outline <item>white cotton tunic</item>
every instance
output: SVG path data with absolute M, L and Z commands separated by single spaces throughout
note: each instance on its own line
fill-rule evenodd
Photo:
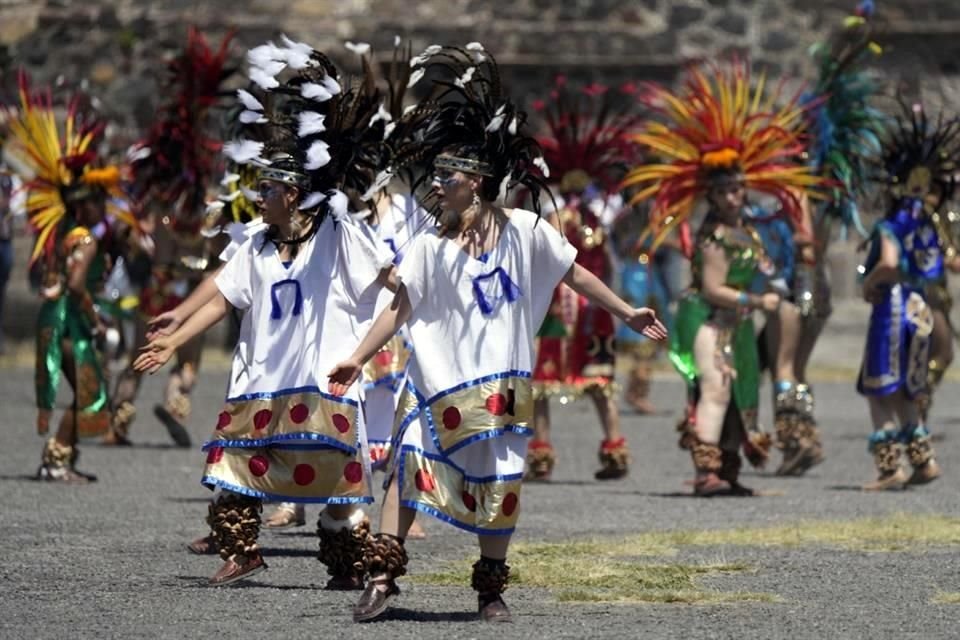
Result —
M 363 401 L 371 460 L 374 470 L 385 466 L 389 459 L 395 411 L 402 392 L 411 350 L 407 333 L 403 329 L 364 367 L 364 388 Z M 390 205 L 381 216 L 379 223 L 366 225 L 374 242 L 380 246 L 385 247 L 393 254 L 393 263 L 399 265 L 416 235 L 434 226 L 432 219 L 427 213 L 412 197 L 394 193 L 390 198 Z M 384 288 L 378 301 L 378 310 L 385 307 L 392 301 L 393 293 Z
M 311 239 L 303 243 L 289 266 L 284 266 L 273 243 L 265 240 L 267 230 L 261 227 L 235 252 L 216 279 L 217 288 L 231 305 L 244 312 L 245 338 L 238 343 L 232 366 L 225 407 L 218 418 L 213 438 L 203 447 L 208 453 L 204 484 L 262 498 L 306 502 L 371 502 L 364 428 L 356 391 L 340 399 L 326 393 L 329 369 L 352 354 L 371 322 L 378 288 L 374 284 L 381 270 L 390 265 L 392 255 L 376 246 L 353 224 L 328 217 Z
M 527 210 L 511 210 L 497 245 L 483 260 L 470 257 L 452 240 L 439 237 L 435 229 L 424 233 L 415 239 L 398 271 L 413 310 L 407 325 L 414 352 L 405 395 L 398 410 L 396 430 L 399 448 L 394 457 L 394 469 L 399 475 L 402 505 L 423 511 L 464 529 L 483 534 L 511 533 L 515 527 L 527 439 L 530 435 L 533 409 L 531 374 L 534 363 L 534 339 L 550 303 L 553 290 L 574 264 L 577 250 L 549 224 Z

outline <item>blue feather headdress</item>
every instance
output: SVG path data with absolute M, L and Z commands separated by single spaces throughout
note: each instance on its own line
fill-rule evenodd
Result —
M 814 89 L 804 97 L 804 101 L 816 103 L 810 111 L 810 130 L 813 141 L 810 148 L 810 159 L 817 173 L 830 181 L 827 203 L 821 214 L 842 221 L 844 233 L 850 226 L 863 236 L 867 235 L 859 216 L 857 198 L 862 197 L 869 181 L 873 162 L 880 155 L 885 116 L 869 104 L 871 99 L 879 93 L 877 82 L 864 68 L 867 61 L 881 53 L 881 48 L 872 38 L 871 19 L 876 9 L 873 0 L 861 0 L 854 14 L 845 18 L 842 29 L 828 41 L 814 44 L 809 51 L 818 65 L 819 76 Z

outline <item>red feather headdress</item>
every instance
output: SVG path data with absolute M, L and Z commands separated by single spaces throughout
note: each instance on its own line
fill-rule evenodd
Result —
M 205 190 L 218 172 L 222 145 L 218 137 L 209 133 L 209 111 L 226 95 L 221 88 L 222 82 L 234 72 L 224 66 L 233 33 L 226 34 L 217 50 L 211 49 L 202 33 L 190 27 L 185 49 L 167 64 L 167 78 L 162 90 L 169 100 L 158 109 L 157 116 L 146 137 L 130 152 L 138 198 L 148 195 L 173 208 L 170 213 L 175 219 L 198 220 L 205 210 Z
M 639 159 L 635 156 L 638 146 L 629 140 L 628 136 L 642 121 L 640 113 L 629 113 L 635 105 L 637 90 L 635 85 L 627 84 L 617 90 L 595 83 L 576 91 L 570 89 L 565 76 L 559 75 L 556 79 L 549 101 L 537 100 L 531 106 L 543 115 L 549 134 L 537 138 L 550 173 L 560 186 L 561 193 L 582 190 L 584 180 L 588 180 L 608 193 L 615 191 L 625 169 Z

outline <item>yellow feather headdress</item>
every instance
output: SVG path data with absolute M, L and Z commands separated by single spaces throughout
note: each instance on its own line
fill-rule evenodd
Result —
M 37 235 L 31 258 L 31 264 L 42 254 L 51 250 L 56 240 L 56 231 L 66 216 L 70 197 L 82 196 L 99 189 L 112 196 L 119 196 L 120 172 L 117 167 L 94 167 L 97 158 L 93 143 L 103 128 L 103 123 L 83 116 L 80 112 L 78 98 L 74 97 L 69 103 L 62 130 L 58 124 L 51 92 L 32 94 L 25 74 L 21 72 L 19 78 L 19 110 L 9 112 L 8 129 L 12 149 L 34 174 L 24 187 L 27 191 L 27 211 L 30 223 Z M 119 207 L 109 213 L 136 228 L 136 222 L 127 208 Z
M 762 74 L 753 87 L 747 62 L 734 60 L 731 64 L 710 64 L 703 66 L 690 66 L 680 91 L 676 92 L 652 83 L 641 101 L 654 114 L 631 139 L 661 158 L 660 162 L 638 166 L 629 172 L 621 185 L 638 189 L 630 202 L 635 203 L 653 198 L 648 235 L 652 233 L 654 248 L 672 231 L 688 220 L 697 199 L 707 192 L 706 176 L 713 171 L 728 169 L 741 175 L 747 188 L 776 196 L 790 216 L 799 217 L 801 207 L 795 192 L 813 189 L 825 181 L 798 160 L 806 149 L 803 134 L 806 123 L 804 112 L 816 105 L 800 104 L 800 91 L 778 108 L 783 82 L 770 94 L 765 93 L 766 79 Z

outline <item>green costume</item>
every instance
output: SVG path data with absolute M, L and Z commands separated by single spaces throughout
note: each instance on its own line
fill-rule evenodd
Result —
M 57 248 L 53 264 L 49 266 L 44 289 L 45 297 L 38 316 L 36 383 L 37 407 L 42 410 L 54 410 L 61 372 L 74 380 L 75 404 L 78 437 L 92 437 L 104 434 L 109 426 L 109 409 L 106 376 L 95 345 L 92 318 L 92 294 L 100 288 L 106 268 L 106 257 L 99 249 L 86 273 L 86 291 L 91 298 L 78 296 L 67 289 L 66 282 L 73 260 L 72 254 L 80 247 L 96 241 L 89 230 L 76 225 L 67 232 Z M 65 349 L 72 353 L 72 375 L 63 370 L 69 363 L 64 361 Z
M 699 374 L 694 355 L 694 344 L 701 326 L 709 321 L 721 330 L 716 347 L 723 359 L 736 373 L 732 383 L 732 395 L 745 429 L 749 431 L 756 430 L 759 380 L 759 360 L 752 317 L 748 310 L 722 308 L 711 305 L 701 294 L 703 263 L 702 247 L 708 242 L 721 246 L 730 262 L 725 284 L 740 291 L 748 291 L 755 277 L 759 262 L 763 255 L 762 243 L 751 227 L 739 229 L 722 226 L 713 226 L 701 234 L 692 262 L 693 285 L 679 304 L 668 357 L 687 383 L 692 398 L 697 395 Z

